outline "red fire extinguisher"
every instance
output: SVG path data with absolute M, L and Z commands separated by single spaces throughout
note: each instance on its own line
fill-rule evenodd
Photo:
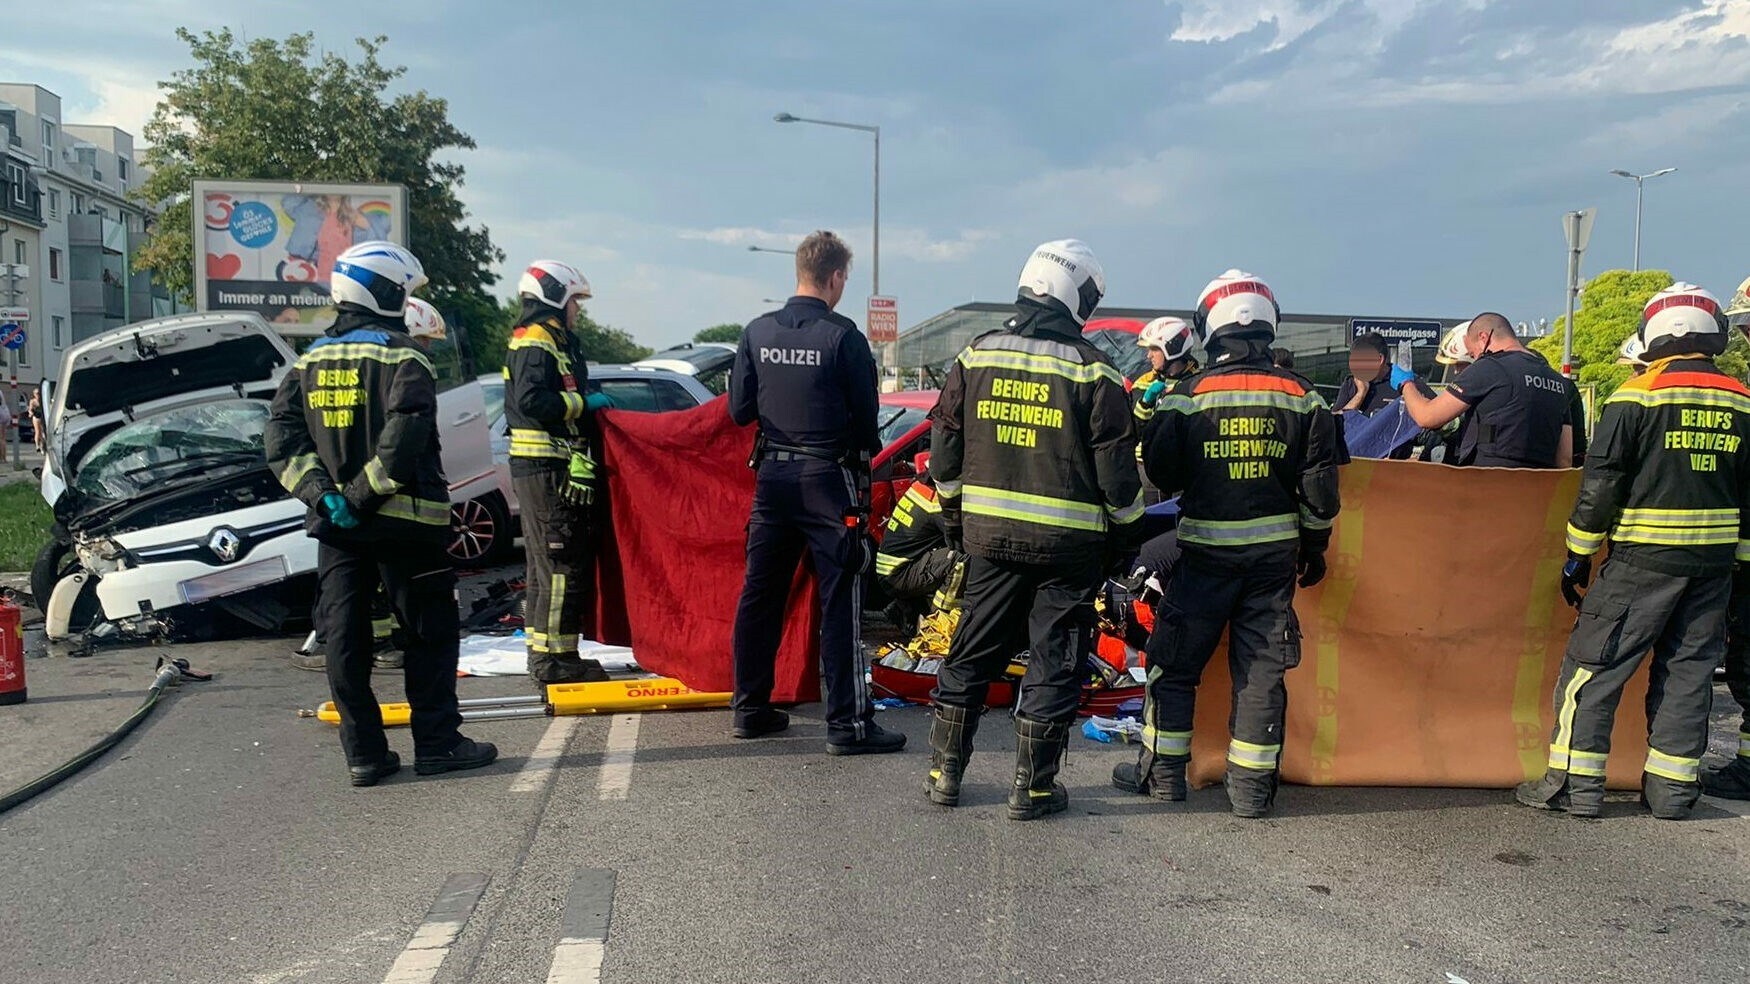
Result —
M 0 706 L 23 703 L 27 698 L 21 611 L 9 595 L 0 598 Z

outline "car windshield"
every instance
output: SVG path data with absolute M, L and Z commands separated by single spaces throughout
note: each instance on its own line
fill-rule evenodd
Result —
M 1084 333 L 1084 338 L 1107 355 L 1125 378 L 1136 379 L 1150 367 L 1146 350 L 1137 345 L 1137 334 L 1114 329 L 1106 329 Z
M 879 435 L 883 448 L 902 437 L 927 418 L 927 411 L 910 407 L 890 407 L 884 406 L 880 408 L 879 425 Z
M 256 400 L 233 400 L 173 409 L 130 423 L 104 436 L 83 459 L 71 485 L 79 492 L 105 500 L 122 500 L 145 494 L 167 482 L 186 480 L 230 465 L 252 465 L 264 461 L 264 431 L 269 413 L 268 403 Z

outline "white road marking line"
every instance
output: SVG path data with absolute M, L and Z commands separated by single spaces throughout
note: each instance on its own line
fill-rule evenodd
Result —
M 613 870 L 587 869 L 578 872 L 573 881 L 561 919 L 559 941 L 555 947 L 546 984 L 599 984 L 605 953 L 605 943 L 608 936 L 616 877 Z M 625 716 L 631 719 L 634 739 L 637 716 Z
M 447 879 L 428 913 L 386 975 L 383 984 L 428 984 L 436 978 L 439 968 L 461 930 L 474 910 L 487 884 L 488 876 L 480 873 L 461 873 L 452 875 Z
M 537 791 L 544 787 L 582 718 L 572 716 L 554 717 L 545 732 L 518 773 L 510 788 L 510 793 L 527 793 Z
M 546 984 L 596 984 L 600 981 L 605 945 L 603 940 L 566 938 L 561 940 L 555 948 L 552 962 Z
M 640 724 L 640 714 L 627 714 L 614 716 L 608 735 L 600 772 L 598 791 L 600 800 L 627 800 Z

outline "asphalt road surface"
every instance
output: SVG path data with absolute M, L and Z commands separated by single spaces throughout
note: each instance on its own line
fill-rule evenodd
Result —
M 1001 718 L 989 718 L 961 809 L 933 808 L 921 796 L 927 717 L 919 708 L 882 712 L 882 723 L 911 737 L 902 756 L 829 758 L 817 706 L 804 707 L 787 737 L 732 742 L 726 711 L 472 724 L 470 734 L 500 743 L 504 758 L 491 769 L 434 780 L 403 773 L 374 790 L 349 788 L 331 727 L 293 714 L 325 697 L 322 677 L 286 665 L 291 639 L 178 647 L 219 679 L 181 688 L 140 731 L 94 768 L 0 820 L 0 980 L 8 984 L 390 982 L 927 982 L 1062 981 L 1408 982 L 1741 981 L 1750 979 L 1750 825 L 1743 805 L 1708 800 L 1691 823 L 1654 822 L 1627 796 L 1614 796 L 1603 821 L 1580 821 L 1515 808 L 1503 792 L 1286 787 L 1271 820 L 1238 822 L 1214 788 L 1173 809 L 1111 791 L 1106 775 L 1128 752 L 1075 738 L 1066 772 L 1071 811 L 1043 822 L 1013 823 L 1001 811 L 1014 747 Z M 32 660 L 32 704 L 0 710 L 0 782 L 7 788 L 57 762 L 128 713 L 151 676 L 152 650 L 110 650 L 89 658 Z M 463 680 L 463 697 L 524 692 L 520 680 Z M 404 731 L 393 742 L 411 759 Z

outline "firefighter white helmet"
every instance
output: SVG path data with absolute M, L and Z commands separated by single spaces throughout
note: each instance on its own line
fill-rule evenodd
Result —
M 1236 269 L 1230 269 L 1209 283 L 1199 295 L 1193 324 L 1198 341 L 1207 347 L 1210 339 L 1222 334 L 1242 331 L 1266 334 L 1273 340 L 1280 310 L 1270 289 L 1258 276 Z
M 430 303 L 420 298 L 409 298 L 407 305 L 405 319 L 409 334 L 415 338 L 422 339 L 441 340 L 447 338 L 447 325 L 441 313 Z
M 1750 331 L 1750 278 L 1746 278 L 1738 287 L 1725 312 L 1730 324 L 1743 330 Z
M 353 304 L 380 315 L 399 317 L 403 315 L 409 295 L 428 282 L 418 258 L 404 247 L 385 241 L 369 241 L 348 248 L 336 258 L 330 282 L 330 294 L 336 304 Z
M 1018 291 L 1021 296 L 1041 301 L 1056 301 L 1079 324 L 1084 325 L 1103 297 L 1106 287 L 1102 267 L 1089 248 L 1079 240 L 1065 239 L 1045 243 L 1036 248 L 1024 266 L 1019 277 Z
M 1168 316 L 1154 319 L 1144 326 L 1138 337 L 1138 347 L 1162 350 L 1168 363 L 1189 356 L 1195 346 L 1190 326 L 1180 318 Z
M 1645 344 L 1641 340 L 1638 334 L 1630 336 L 1621 344 L 1616 364 L 1645 368 L 1647 365 Z
M 519 279 L 518 290 L 521 297 L 533 299 L 556 309 L 563 310 L 572 298 L 589 298 L 593 296 L 588 280 L 573 266 L 553 260 L 537 260 L 530 264 Z
M 1468 354 L 1465 345 L 1465 339 L 1471 325 L 1471 321 L 1465 321 L 1448 330 L 1442 340 L 1436 355 L 1436 362 L 1442 365 L 1470 365 L 1476 360 Z
M 1727 339 L 1727 321 L 1717 297 L 1697 285 L 1680 281 L 1654 295 L 1645 306 L 1637 335 L 1648 355 L 1672 342 L 1681 341 L 1688 351 L 1706 352 L 1716 354 L 1724 350 Z

